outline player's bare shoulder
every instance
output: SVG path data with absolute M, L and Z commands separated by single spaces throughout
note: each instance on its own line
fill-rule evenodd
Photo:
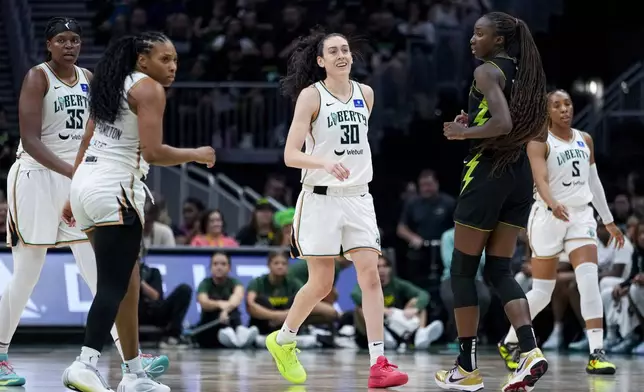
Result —
M 367 85 L 368 84 L 357 83 L 366 101 L 369 111 L 371 111 L 373 107 L 374 101 L 374 91 L 371 86 Z

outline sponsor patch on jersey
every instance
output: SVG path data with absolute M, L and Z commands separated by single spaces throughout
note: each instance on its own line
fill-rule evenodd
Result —
M 364 107 L 364 103 L 362 99 L 353 99 L 354 107 L 358 108 L 362 108 Z
M 586 144 L 582 141 L 577 141 L 577 145 L 580 147 L 584 147 L 585 145 Z
M 88 84 L 81 84 L 81 88 L 83 92 L 88 92 Z

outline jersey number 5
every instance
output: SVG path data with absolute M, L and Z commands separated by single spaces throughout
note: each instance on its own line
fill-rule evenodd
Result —
M 339 127 L 343 131 L 343 135 L 340 142 L 342 144 L 360 144 L 359 137 L 359 126 L 355 124 L 353 125 L 343 125 Z
M 84 109 L 68 109 L 67 112 L 69 114 L 69 118 L 66 123 L 66 128 L 71 129 L 78 130 L 83 129 L 83 120 L 82 116 L 84 113 Z
M 580 171 L 578 165 L 579 165 L 579 161 L 576 160 L 572 162 L 572 168 L 573 166 L 572 175 L 574 177 L 579 177 L 580 175 Z

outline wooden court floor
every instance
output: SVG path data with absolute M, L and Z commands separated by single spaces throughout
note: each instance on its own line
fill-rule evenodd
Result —
M 171 361 L 170 370 L 160 379 L 174 391 L 203 392 L 270 392 L 367 391 L 366 382 L 368 371 L 368 354 L 351 350 L 302 351 L 300 357 L 309 374 L 309 380 L 305 386 L 292 386 L 280 378 L 269 354 L 263 350 L 251 351 L 201 351 L 193 349 L 166 351 Z M 588 376 L 584 371 L 586 356 L 546 353 L 550 363 L 549 373 L 538 383 L 534 391 L 552 391 L 629 392 L 642 391 L 644 383 L 644 357 L 613 357 L 619 369 L 615 376 Z M 28 380 L 25 387 L 0 387 L 0 391 L 36 391 L 59 392 L 68 391 L 61 384 L 61 374 L 78 353 L 78 348 L 38 348 L 22 346 L 12 346 L 10 357 L 16 370 Z M 433 381 L 433 374 L 437 369 L 449 367 L 455 359 L 454 353 L 447 351 L 438 351 L 434 353 L 390 353 L 389 357 L 410 374 L 410 382 L 396 391 L 440 391 Z M 501 382 L 506 373 L 499 357 L 490 351 L 481 353 L 479 360 L 485 379 L 486 391 L 499 391 Z M 116 351 L 107 351 L 99 362 L 99 368 L 114 390 L 121 378 L 119 357 Z

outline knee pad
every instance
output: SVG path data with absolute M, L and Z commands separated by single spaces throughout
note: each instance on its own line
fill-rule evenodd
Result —
M 486 260 L 484 270 L 484 276 L 497 293 L 504 307 L 509 302 L 519 299 L 524 299 L 526 298 L 525 294 L 516 280 L 515 280 L 510 268 L 511 262 L 511 258 L 507 257 L 493 256 L 486 254 Z
M 526 294 L 530 310 L 531 318 L 534 319 L 538 313 L 544 309 L 550 302 L 556 284 L 556 280 L 550 280 L 534 279 L 532 290 Z
M 465 254 L 454 248 L 452 262 L 450 270 L 451 274 L 451 282 L 454 304 L 454 308 L 468 307 L 473 306 L 478 306 L 478 297 L 475 282 L 476 276 L 478 272 L 481 256 L 474 256 Z
M 601 318 L 603 317 L 603 309 L 601 296 L 599 288 L 598 275 L 598 268 L 597 264 L 587 262 L 579 265 L 575 270 L 575 275 L 580 297 L 580 305 L 582 317 L 586 320 Z

